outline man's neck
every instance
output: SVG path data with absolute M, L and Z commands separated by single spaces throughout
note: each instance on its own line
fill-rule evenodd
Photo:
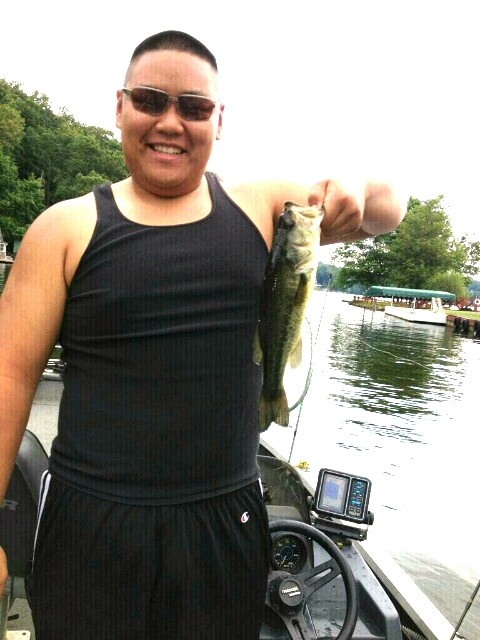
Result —
M 159 226 L 184 224 L 202 219 L 210 213 L 212 204 L 207 181 L 204 175 L 198 187 L 184 194 L 173 196 L 165 196 L 150 192 L 142 188 L 130 178 L 112 185 L 113 192 L 117 206 L 125 217 L 140 224 Z

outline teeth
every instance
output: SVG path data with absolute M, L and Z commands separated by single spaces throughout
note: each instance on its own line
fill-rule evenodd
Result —
M 173 147 L 162 145 L 151 145 L 154 150 L 154 151 L 173 155 L 177 155 L 182 153 L 182 150 L 175 147 Z

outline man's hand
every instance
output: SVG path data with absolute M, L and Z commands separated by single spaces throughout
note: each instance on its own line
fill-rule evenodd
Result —
M 365 202 L 364 188 L 355 187 L 355 190 L 348 189 L 338 182 L 331 180 L 325 180 L 314 185 L 311 189 L 308 201 L 311 206 L 324 206 L 325 212 L 322 223 L 322 238 L 324 242 L 335 242 L 350 236 L 356 236 L 362 225 Z

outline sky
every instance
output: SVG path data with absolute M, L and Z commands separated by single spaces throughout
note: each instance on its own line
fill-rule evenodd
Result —
M 470 240 L 480 240 L 480 208 L 477 197 L 480 139 L 480 93 L 478 85 L 480 50 L 474 1 L 414 0 L 297 0 L 281 3 L 276 0 L 244 0 L 238 3 L 207 1 L 110 3 L 88 0 L 74 5 L 54 0 L 4 1 L 0 16 L 0 78 L 19 83 L 25 92 L 46 94 L 55 113 L 64 108 L 79 122 L 115 131 L 115 90 L 120 87 L 133 49 L 144 38 L 163 29 L 181 29 L 202 40 L 218 59 L 221 93 L 225 106 L 223 131 L 209 166 L 229 182 L 262 178 L 287 178 L 311 184 L 326 177 L 348 181 L 366 177 L 387 180 L 404 196 L 427 200 L 441 195 L 456 238 L 466 234 Z

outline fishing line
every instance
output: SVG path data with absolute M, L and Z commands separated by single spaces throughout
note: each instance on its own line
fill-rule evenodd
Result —
M 409 362 L 423 368 L 428 369 L 429 367 L 421 363 L 405 357 L 400 357 L 388 351 L 377 348 L 367 342 L 361 338 L 358 339 L 368 347 L 381 353 L 387 354 L 401 362 Z M 365 315 L 365 308 L 364 310 L 364 317 Z M 372 313 L 373 315 L 373 310 Z
M 457 632 L 458 632 L 462 624 L 476 597 L 479 591 L 480 587 L 480 579 L 472 593 L 466 605 L 465 609 L 460 618 L 450 639 L 450 640 L 454 640 L 457 636 Z
M 314 352 L 314 347 L 316 346 L 326 304 L 327 294 L 329 291 L 332 278 L 332 274 L 330 274 L 325 297 L 317 327 L 315 338 L 313 341 L 313 334 L 310 322 L 306 317 L 305 321 L 308 326 L 310 339 L 310 359 L 308 371 L 303 391 L 298 399 L 289 409 L 290 412 L 299 406 L 295 428 L 289 455 L 288 462 L 290 463 L 299 425 L 303 406 L 303 401 L 307 394 L 309 389 L 313 374 Z
M 303 407 L 303 402 L 308 392 L 313 374 L 313 361 L 314 347 L 316 346 L 326 304 L 327 296 L 326 294 L 322 308 L 321 313 L 317 327 L 316 335 L 314 341 L 310 322 L 307 317 L 305 320 L 309 328 L 310 344 L 310 363 L 303 391 L 295 403 L 288 410 L 292 411 L 298 407 L 300 407 L 297 417 L 292 443 L 288 460 L 290 462 L 294 446 Z M 398 361 L 407 362 L 423 368 L 428 369 L 429 367 L 417 361 L 404 357 L 400 357 L 393 353 L 383 349 L 379 349 L 361 338 L 358 340 L 367 346 L 367 347 L 376 351 L 390 356 Z M 332 275 L 330 273 L 329 281 L 326 292 L 329 292 L 332 279 Z
M 293 405 L 288 408 L 290 412 L 297 408 L 303 401 L 308 392 L 313 372 L 313 349 L 314 347 L 313 336 L 310 323 L 307 317 L 305 321 L 308 326 L 309 331 L 310 357 L 310 362 L 305 383 L 303 390 L 300 396 L 297 400 Z
M 361 342 L 371 349 L 378 351 L 379 353 L 383 353 L 392 356 L 392 358 L 396 358 L 398 361 L 409 362 L 413 364 L 417 365 L 426 369 L 430 368 L 429 367 L 421 363 L 405 357 L 397 355 L 385 350 L 377 348 L 370 344 L 366 341 L 359 337 L 359 341 Z
M 314 347 L 316 346 L 326 304 L 327 295 L 325 295 L 324 302 L 317 327 L 316 335 L 314 341 L 312 329 L 309 319 L 305 318 L 308 329 L 310 341 L 310 359 L 308 371 L 303 391 L 297 400 L 289 409 L 291 412 L 299 406 L 292 442 L 289 454 L 288 461 L 290 463 L 301 417 L 301 413 L 303 408 L 303 402 L 309 390 L 313 374 L 313 361 Z M 458 632 L 466 616 L 474 602 L 480 589 L 480 579 L 472 593 L 450 639 L 455 640 Z M 371 349 L 390 356 L 393 358 L 398 358 L 398 356 L 386 350 L 377 348 L 361 338 L 358 338 L 361 342 Z M 424 640 L 423 636 L 402 627 L 402 630 L 413 640 Z M 428 367 L 419 362 L 401 356 L 400 361 L 409 362 L 427 369 Z M 327 294 L 330 289 L 330 285 L 332 277 L 330 273 L 329 284 L 326 291 Z

